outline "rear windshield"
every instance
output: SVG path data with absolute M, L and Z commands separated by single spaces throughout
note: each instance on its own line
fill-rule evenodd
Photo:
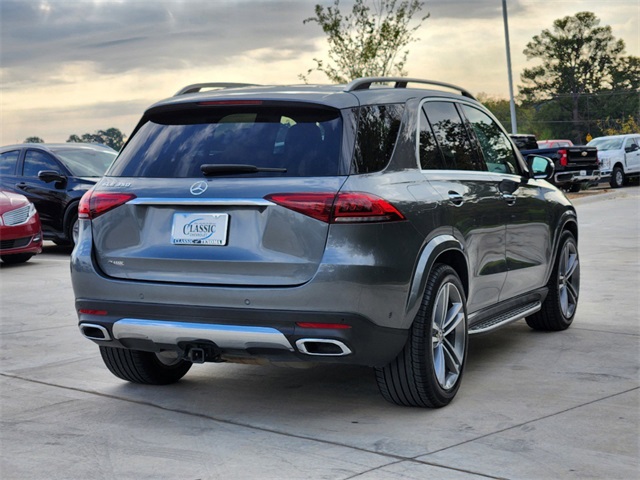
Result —
M 248 165 L 257 167 L 254 171 L 241 173 L 231 168 L 222 171 L 210 169 L 209 174 L 232 176 L 285 176 L 289 177 L 330 176 L 338 175 L 340 150 L 342 138 L 342 119 L 338 110 L 312 107 L 247 105 L 230 107 L 213 106 L 152 116 L 133 136 L 108 173 L 109 176 L 178 178 L 203 177 L 201 165 Z
M 75 149 L 61 148 L 52 148 L 59 158 L 74 176 L 81 177 L 102 177 L 106 171 L 116 157 L 117 153 L 108 151 L 88 148 L 79 148 Z

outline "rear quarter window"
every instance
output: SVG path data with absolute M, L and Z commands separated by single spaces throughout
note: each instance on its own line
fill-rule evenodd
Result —
M 388 104 L 386 105 L 364 106 L 359 109 L 356 147 L 352 167 L 352 173 L 360 174 L 376 172 L 385 168 L 390 161 L 396 142 L 405 105 L 399 104 Z

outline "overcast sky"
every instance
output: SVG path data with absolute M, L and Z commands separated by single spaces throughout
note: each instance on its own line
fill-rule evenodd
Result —
M 21 142 L 28 136 L 38 136 L 49 142 L 64 142 L 70 136 L 116 127 L 128 135 L 147 106 L 174 93 L 184 85 L 206 81 L 275 84 L 299 83 L 298 75 L 314 66 L 313 57 L 325 58 L 327 47 L 325 36 L 316 23 L 303 24 L 303 19 L 313 16 L 314 4 L 332 5 L 332 0 L 0 0 L 0 145 Z M 412 44 L 406 69 L 411 77 L 427 78 L 458 84 L 476 94 L 481 92 L 508 98 L 508 84 L 501 0 L 427 0 L 424 10 L 431 14 L 416 34 L 420 40 Z M 527 43 L 556 19 L 582 11 L 593 11 L 601 20 L 601 25 L 611 25 L 615 37 L 626 41 L 626 54 L 640 56 L 640 0 L 507 0 L 514 80 L 517 88 L 522 70 L 534 66 L 522 53 Z M 318 74 L 309 79 L 314 82 L 326 83 L 325 76 Z M 342 0 L 343 12 L 350 10 L 351 1 Z

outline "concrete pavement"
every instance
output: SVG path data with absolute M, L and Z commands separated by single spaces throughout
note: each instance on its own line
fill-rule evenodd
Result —
M 591 478 L 639 478 L 640 378 L 640 294 L 640 188 L 632 187 L 575 201 L 580 223 L 581 293 L 577 316 L 571 329 L 557 333 L 532 332 L 522 320 L 488 336 L 471 338 L 466 374 L 456 400 L 444 409 L 430 410 L 396 407 L 382 400 L 370 368 L 332 366 L 304 369 L 226 364 L 197 365 L 176 385 L 157 387 L 128 384 L 111 375 L 103 365 L 96 346 L 78 334 L 69 277 L 68 252 L 51 247 L 25 265 L 0 267 L 1 322 L 0 327 L 0 479 L 27 479 L 422 479 L 427 478 L 450 479 L 494 478 L 524 479 Z

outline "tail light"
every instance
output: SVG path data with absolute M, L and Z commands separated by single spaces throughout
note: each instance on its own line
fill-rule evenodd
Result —
M 83 195 L 80 201 L 78 208 L 78 218 L 93 219 L 137 197 L 133 194 L 129 193 L 105 192 L 95 192 L 92 188 Z
M 560 156 L 560 165 L 565 166 L 569 165 L 568 164 L 568 155 L 567 150 L 563 149 L 558 150 L 558 152 Z
M 406 218 L 392 204 L 381 198 L 370 194 L 358 192 L 350 192 L 348 193 L 285 193 L 268 195 L 264 198 L 286 208 L 287 208 L 327 223 L 357 223 L 402 221 Z

